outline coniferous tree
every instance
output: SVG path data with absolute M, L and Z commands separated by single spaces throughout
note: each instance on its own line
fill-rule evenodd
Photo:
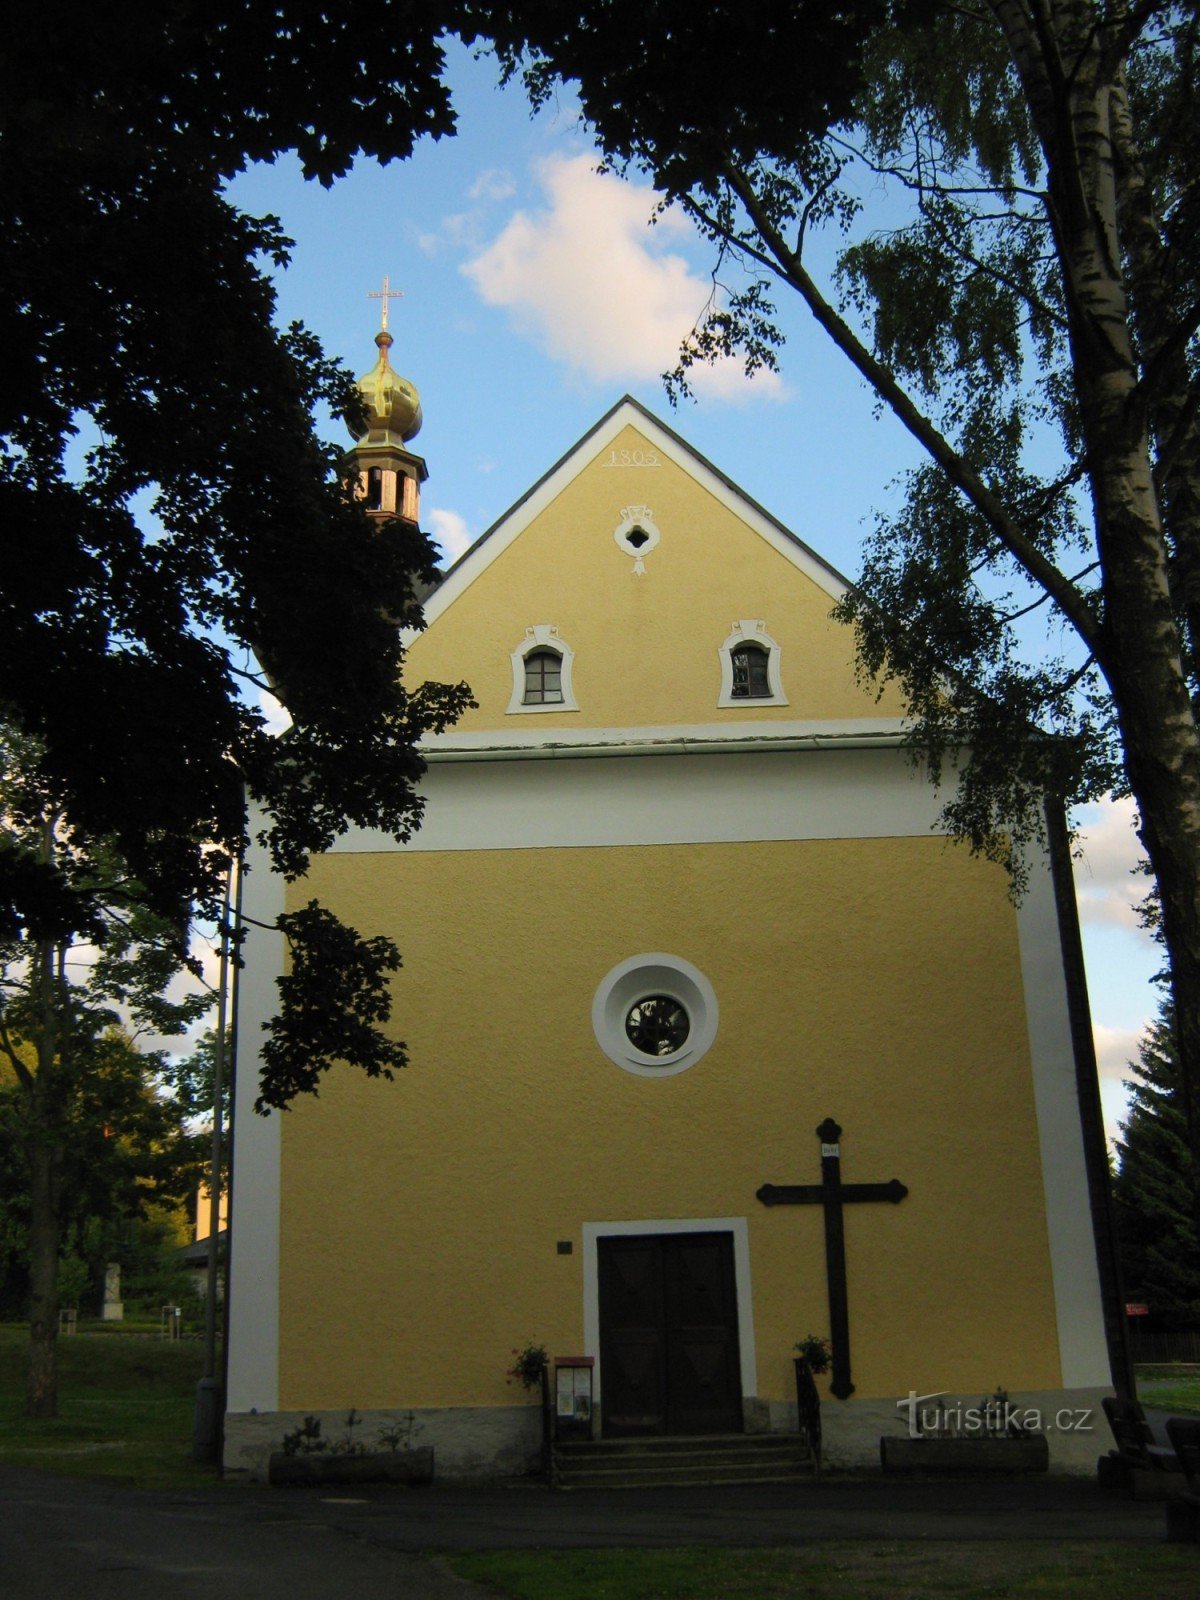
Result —
M 1172 1009 L 1168 1002 L 1143 1041 L 1138 1060 L 1130 1064 L 1135 1078 L 1130 1110 L 1118 1147 L 1119 1166 L 1115 1183 L 1117 1227 L 1129 1298 L 1147 1303 L 1157 1327 L 1200 1326 L 1200 1245 L 1191 1211 L 1192 1160 L 1179 1092 L 1179 1064 Z

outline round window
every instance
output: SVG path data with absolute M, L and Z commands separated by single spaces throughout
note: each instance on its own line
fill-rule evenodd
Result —
M 682 1047 L 690 1033 L 690 1022 L 685 1008 L 672 997 L 661 995 L 652 995 L 639 1000 L 630 1010 L 625 1021 L 626 1034 L 635 1048 L 645 1054 L 658 1057 L 672 1054 Z
M 692 964 L 662 952 L 635 956 L 611 969 L 599 986 L 593 1000 L 592 1021 L 598 1044 L 611 1061 L 633 1074 L 656 1077 L 680 1073 L 700 1060 L 712 1044 L 717 1031 L 718 1009 L 715 994 L 709 981 Z

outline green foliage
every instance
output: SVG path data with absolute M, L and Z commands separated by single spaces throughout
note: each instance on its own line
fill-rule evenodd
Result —
M 368 1450 L 367 1442 L 355 1436 L 355 1429 L 361 1426 L 363 1419 L 353 1406 L 345 1418 L 344 1433 L 331 1441 L 324 1436 L 321 1419 L 308 1414 L 298 1426 L 284 1434 L 281 1441 L 282 1452 L 288 1456 L 316 1454 L 363 1456 Z M 397 1415 L 391 1423 L 379 1428 L 370 1447 L 372 1451 L 402 1452 L 411 1449 L 414 1436 L 421 1428 L 414 1411 Z
M 54 1416 L 57 1408 L 55 1346 L 64 1270 L 71 1300 L 98 1283 L 107 1259 L 123 1260 L 120 1244 L 152 1205 L 181 1201 L 194 1190 L 203 1171 L 204 1143 L 187 1123 L 184 1105 L 162 1093 L 163 1052 L 140 1052 L 126 1027 L 181 1033 L 210 1007 L 210 995 L 199 987 L 175 1000 L 163 992 L 174 977 L 199 970 L 186 953 L 186 917 L 166 918 L 149 909 L 140 886 L 108 841 L 81 841 L 76 829 L 48 805 L 39 745 L 10 733 L 0 741 L 0 803 L 13 849 L 52 869 L 87 898 L 92 939 L 13 937 L 0 949 L 0 1229 L 7 1264 L 5 1299 L 21 1298 L 30 1323 L 30 1414 Z M 189 1071 L 177 1064 L 173 1076 L 183 1084 Z
M 559 78 L 577 86 L 583 111 L 608 156 L 618 162 L 635 161 L 652 171 L 657 186 L 670 196 L 685 195 L 695 186 L 710 192 L 718 186 L 726 162 L 749 163 L 766 147 L 807 174 L 822 160 L 820 142 L 826 130 L 847 118 L 864 83 L 864 53 L 873 29 L 889 16 L 925 9 L 904 0 L 856 0 L 834 7 L 817 0 L 781 6 L 761 0 L 734 8 L 719 5 L 697 6 L 689 0 L 606 0 L 602 6 L 576 5 L 568 16 L 555 0 L 524 0 L 519 4 L 485 4 L 465 7 L 480 34 L 493 44 L 509 75 L 521 73 L 536 104 L 547 99 Z
M 423 1424 L 418 1421 L 415 1411 L 411 1410 L 398 1414 L 392 1422 L 379 1429 L 376 1435 L 376 1447 L 391 1452 L 407 1451 L 412 1448 L 414 1439 L 422 1430 Z
M 776 364 L 783 330 L 773 311 L 780 290 L 794 295 L 925 453 L 926 465 L 908 475 L 902 509 L 876 519 L 859 580 L 836 613 L 858 630 L 859 666 L 872 684 L 896 683 L 909 708 L 909 751 L 940 787 L 945 825 L 1023 882 L 1031 846 L 1046 843 L 1045 806 L 1090 799 L 1107 790 L 1135 796 L 1167 948 L 1188 1100 L 1188 1138 L 1200 1184 L 1200 319 L 1200 118 L 1200 21 L 1194 8 L 1160 0 L 1133 9 L 1089 0 L 1000 5 L 790 6 L 779 30 L 719 4 L 691 24 L 674 0 L 640 6 L 637 29 L 620 3 L 583 4 L 566 38 L 544 5 L 502 14 L 500 53 L 512 70 L 524 58 L 535 98 L 558 77 L 579 80 L 581 102 L 607 156 L 649 172 L 712 241 L 726 291 L 686 342 L 668 389 L 684 393 L 695 362 L 739 354 L 749 369 Z M 809 23 L 848 30 L 847 51 L 821 57 L 834 89 L 813 80 L 800 38 L 784 39 Z M 832 234 L 838 265 L 831 275 L 810 247 L 814 233 Z
M 281 1447 L 284 1454 L 289 1456 L 326 1452 L 329 1448 L 328 1442 L 323 1438 L 321 1420 L 310 1414 L 304 1417 L 303 1422 L 284 1434 L 281 1441 Z
M 509 1383 L 518 1382 L 525 1390 L 533 1390 L 540 1387 L 543 1376 L 547 1371 L 549 1359 L 545 1345 L 529 1341 L 524 1347 L 512 1349 L 514 1360 L 506 1375 Z
M 806 1362 L 813 1373 L 822 1374 L 828 1371 L 831 1363 L 831 1351 L 828 1339 L 810 1333 L 794 1345 L 794 1351 L 799 1358 Z
M 71 1251 L 60 1256 L 58 1268 L 58 1288 L 61 1307 L 79 1310 L 95 1280 L 87 1262 L 80 1256 Z
M 1191 475 L 1188 493 L 1163 476 L 1167 502 L 1187 512 L 1168 528 L 1178 569 L 1194 535 L 1197 464 L 1195 404 L 1200 209 L 1187 171 L 1194 172 L 1198 34 L 1195 16 L 1164 2 L 1126 21 L 1085 0 L 1052 0 L 1048 35 L 1021 34 L 1012 14 L 945 6 L 792 7 L 777 29 L 718 5 L 690 22 L 670 0 L 642 7 L 641 43 L 625 48 L 621 6 L 587 6 L 566 40 L 537 5 L 500 24 L 501 55 L 514 70 L 524 48 L 532 93 L 544 96 L 555 77 L 580 81 L 583 110 L 610 158 L 639 165 L 706 230 L 733 285 L 693 333 L 667 386 L 683 393 L 693 364 L 740 352 L 748 369 L 775 364 L 782 335 L 771 298 L 781 288 L 799 293 L 820 323 L 930 453 L 932 464 L 911 474 L 904 509 L 877 522 L 859 583 L 838 613 L 859 628 L 862 670 L 874 682 L 897 680 L 914 710 L 914 741 L 937 780 L 950 753 L 964 752 L 963 787 L 946 818 L 972 844 L 1019 870 L 1020 844 L 1042 834 L 1041 809 L 1047 787 L 1075 800 L 1127 786 L 1124 666 L 1108 633 L 1115 598 L 1137 611 L 1136 578 L 1111 590 L 1103 539 L 1122 489 L 1101 484 L 1101 450 L 1116 451 L 1120 420 L 1101 423 L 1103 368 L 1120 366 L 1119 336 L 1104 350 L 1118 308 L 1093 303 L 1064 233 L 1078 194 L 1105 191 L 1088 132 L 1090 83 L 1118 119 L 1125 72 L 1132 86 L 1104 222 L 1122 258 L 1152 438 L 1173 438 L 1175 479 Z M 840 310 L 812 278 L 806 246 L 819 229 L 847 234 L 836 277 Z M 845 49 L 785 48 L 789 28 L 846 30 Z M 1182 390 L 1164 377 L 1170 352 L 1183 363 Z M 1131 621 L 1146 640 L 1162 619 Z M 1143 181 L 1156 204 L 1143 207 L 1134 183 Z M 827 85 L 812 80 L 815 63 L 834 74 Z M 1158 581 L 1142 566 L 1143 599 Z M 1190 637 L 1182 586 L 1176 611 Z
M 321 1420 L 312 1415 L 307 1415 L 301 1424 L 283 1435 L 281 1446 L 283 1453 L 288 1456 L 316 1454 L 345 1455 L 352 1456 L 366 1454 L 366 1444 L 354 1435 L 355 1428 L 361 1425 L 362 1419 L 353 1406 L 345 1419 L 345 1433 L 339 1438 L 329 1441 L 323 1436 Z
M 1200 1241 L 1191 1207 L 1194 1184 L 1194 1159 L 1189 1147 L 1171 1005 L 1166 1004 L 1142 1044 L 1138 1061 L 1131 1064 L 1133 1080 L 1129 1114 L 1117 1146 L 1119 1165 L 1114 1186 L 1118 1232 L 1128 1296 L 1148 1303 L 1156 1326 L 1200 1326 Z
M 0 65 L 0 344 L 6 352 L 0 406 L 0 659 L 5 721 L 34 744 L 28 812 L 69 818 L 72 859 L 43 860 L 17 838 L 0 846 L 0 930 L 52 938 L 93 937 L 106 917 L 95 892 L 104 850 L 114 850 L 155 913 L 176 918 L 190 902 L 217 917 L 228 859 L 245 847 L 247 793 L 262 808 L 262 835 L 276 867 L 293 878 L 351 822 L 406 836 L 419 820 L 417 740 L 451 721 L 468 697 L 463 685 L 404 687 L 398 624 L 420 625 L 415 590 L 434 575 L 433 547 L 415 528 L 398 524 L 384 538 L 342 492 L 340 454 L 316 438 L 313 410 L 358 414 L 352 380 L 301 326 L 278 330 L 266 264 L 286 261 L 288 244 L 274 219 L 243 216 L 224 197 L 223 182 L 250 163 L 296 149 L 307 173 L 328 184 L 361 151 L 385 160 L 407 154 L 418 137 L 452 131 L 437 11 L 416 0 L 379 9 L 356 0 L 319 14 L 293 0 L 265 9 L 214 1 L 195 8 L 100 0 L 84 37 L 69 10 L 22 14 L 7 30 Z M 255 655 L 294 719 L 286 737 L 273 739 L 252 696 L 265 685 Z
M 280 1015 L 264 1024 L 268 1035 L 261 1049 L 262 1069 L 257 1109 L 284 1108 L 296 1093 L 316 1093 L 321 1075 L 339 1060 L 361 1067 L 368 1077 L 389 1078 L 408 1063 L 404 1044 L 387 1038 L 374 1025 L 387 1018 L 391 1007 L 385 976 L 400 967 L 400 958 L 391 941 L 379 936 L 363 939 L 312 900 L 303 909 L 279 918 L 291 949 L 291 970 L 278 981 L 282 1003 Z
M 126 1222 L 115 1241 L 110 1238 L 105 1258 L 117 1261 L 121 1267 L 121 1296 L 128 1315 L 141 1315 L 157 1321 L 164 1305 L 180 1306 L 186 1318 L 201 1313 L 200 1294 L 193 1275 L 180 1264 L 179 1255 L 182 1240 L 178 1220 L 159 1211 L 147 1216 L 133 1218 Z
M 189 1200 L 206 1171 L 207 1138 L 194 1132 L 183 1105 L 162 1094 L 155 1070 L 158 1058 L 138 1052 L 121 1032 L 115 1031 L 73 1052 L 73 1077 L 56 1073 L 64 1082 L 47 1135 L 55 1140 L 59 1194 L 59 1222 L 64 1242 L 58 1277 L 60 1302 L 92 1312 L 99 1303 L 104 1264 L 112 1259 L 131 1269 L 143 1254 L 143 1225 L 158 1233 L 150 1250 L 178 1248 L 167 1223 L 142 1223 L 148 1207 Z M 26 1314 L 29 1282 L 30 1175 L 24 1147 L 32 1123 L 43 1116 L 32 1091 L 12 1083 L 0 1088 L 0 1310 L 8 1317 Z M 190 1281 L 171 1264 L 170 1280 L 191 1297 Z M 138 1298 L 126 1279 L 125 1298 Z

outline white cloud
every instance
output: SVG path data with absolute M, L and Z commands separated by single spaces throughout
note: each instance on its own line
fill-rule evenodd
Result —
M 426 256 L 435 257 L 448 248 L 468 250 L 478 250 L 482 245 L 483 225 L 481 214 L 475 210 L 445 215 L 440 221 L 438 229 L 433 232 L 421 232 L 417 234 L 417 245 Z
M 659 198 L 653 189 L 596 171 L 592 155 L 544 160 L 537 169 L 547 202 L 545 210 L 516 212 L 496 238 L 461 267 L 486 303 L 506 308 L 517 330 L 534 341 L 553 358 L 603 383 L 653 379 L 676 364 L 679 346 L 704 311 L 712 286 L 667 244 L 696 237 L 690 223 L 680 213 L 666 212 L 652 229 L 648 224 Z M 762 374 L 749 385 L 737 360 L 695 370 L 695 390 L 726 399 L 781 396 L 784 387 L 776 374 Z
M 1135 831 L 1135 808 L 1131 799 L 1107 800 L 1082 808 L 1077 819 L 1081 857 L 1074 862 L 1076 890 L 1081 920 L 1086 923 L 1113 924 L 1133 930 L 1140 929 L 1136 908 L 1150 892 L 1151 880 L 1134 869 L 1145 857 Z
M 1099 1076 L 1102 1081 L 1126 1080 L 1129 1075 L 1129 1064 L 1137 1059 L 1144 1030 L 1140 1028 L 1109 1027 L 1095 1022 L 1092 1030 L 1096 1052 Z
M 447 561 L 453 562 L 469 548 L 473 540 L 465 518 L 458 513 L 447 509 L 436 508 L 427 510 L 427 517 L 433 537 Z
M 291 725 L 292 719 L 285 706 L 268 690 L 260 688 L 258 692 L 258 708 L 264 717 L 266 731 L 273 735 L 286 731 Z
M 1101 1107 L 1106 1136 L 1110 1146 L 1121 1136 L 1121 1125 L 1128 1119 L 1131 1093 L 1130 1064 L 1137 1060 L 1144 1029 L 1115 1028 L 1093 1023 L 1093 1037 L 1096 1050 Z
M 496 201 L 508 198 L 516 193 L 517 185 L 511 173 L 505 169 L 488 169 L 480 173 L 468 192 L 468 197 L 473 200 L 489 200 Z

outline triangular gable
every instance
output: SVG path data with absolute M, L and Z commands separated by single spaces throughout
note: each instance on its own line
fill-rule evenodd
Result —
M 634 425 L 652 444 L 738 518 L 767 541 L 830 596 L 831 603 L 841 599 L 851 585 L 847 579 L 671 429 L 628 394 L 621 399 L 448 569 L 441 583 L 423 603 L 426 625 L 432 624 L 522 533 L 527 526 L 630 424 Z
M 718 738 L 736 738 L 738 722 L 771 723 L 783 738 L 791 725 L 870 723 L 873 730 L 904 712 L 900 703 L 878 703 L 855 675 L 852 631 L 832 620 L 832 607 L 848 590 L 847 580 L 668 427 L 628 396 L 620 401 L 456 562 L 424 603 L 426 628 L 407 638 L 413 679 L 469 682 L 478 702 L 436 746 L 471 745 L 488 729 L 507 747 L 576 743 L 589 730 L 686 728 L 691 736 L 710 724 Z

